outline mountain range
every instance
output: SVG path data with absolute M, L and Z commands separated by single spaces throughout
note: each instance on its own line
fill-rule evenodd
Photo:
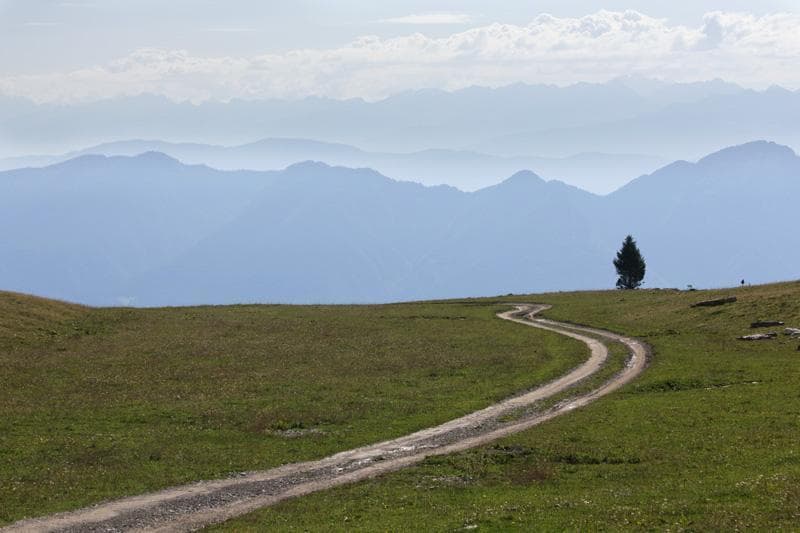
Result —
M 678 84 L 635 78 L 624 78 L 601 84 L 581 83 L 565 87 L 517 84 L 498 88 L 474 87 L 456 91 L 422 90 L 401 93 L 376 102 L 314 98 L 291 100 L 232 100 L 228 102 L 209 101 L 196 104 L 147 95 L 69 104 L 38 104 L 22 98 L 0 97 L 0 156 L 7 157 L 36 153 L 60 153 L 113 140 L 152 138 L 238 146 L 262 138 L 287 137 L 348 144 L 379 153 L 416 152 L 431 149 L 474 151 L 496 156 L 560 158 L 579 153 L 646 154 L 669 160 L 698 158 L 718 148 L 766 137 L 789 145 L 800 146 L 800 133 L 796 127 L 800 114 L 800 92 L 776 87 L 758 92 L 717 80 L 702 83 Z
M 404 181 L 413 181 L 428 185 L 445 184 L 470 191 L 496 184 L 501 179 L 520 169 L 532 169 L 546 179 L 557 179 L 596 193 L 608 193 L 634 178 L 652 171 L 668 162 L 652 155 L 585 153 L 562 158 L 526 157 L 502 157 L 471 151 L 443 150 L 429 150 L 407 153 L 390 153 L 370 152 L 348 145 L 301 139 L 265 139 L 260 141 L 236 146 L 209 145 L 196 143 L 173 143 L 161 141 L 133 140 L 107 143 L 56 156 L 34 156 L 0 159 L 0 170 L 46 166 L 87 154 L 135 156 L 150 151 L 161 152 L 188 164 L 203 164 L 220 170 L 281 170 L 295 163 L 312 160 L 325 162 L 330 165 L 373 169 L 387 176 Z
M 558 181 L 546 181 L 530 171 L 519 172 L 496 185 L 468 193 L 446 185 L 433 187 L 390 179 L 374 171 L 307 162 L 279 171 L 226 171 L 182 163 L 156 151 L 134 156 L 85 155 L 47 167 L 0 172 L 0 221 L 7 230 L 0 235 L 0 287 L 92 304 L 170 305 L 249 302 L 321 303 L 373 302 L 612 287 L 615 280 L 611 258 L 628 233 L 636 237 L 648 263 L 647 287 L 717 286 L 733 284 L 743 278 L 752 283 L 798 277 L 800 264 L 795 205 L 800 194 L 800 158 L 788 147 L 761 141 L 721 150 L 694 163 L 679 161 L 639 178 L 611 194 L 599 196 Z

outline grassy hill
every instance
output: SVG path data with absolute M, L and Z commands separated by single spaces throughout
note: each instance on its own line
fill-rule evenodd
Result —
M 497 320 L 493 313 L 509 307 L 495 302 L 453 302 L 341 307 L 241 306 L 149 309 L 90 308 L 11 293 L 0 294 L 0 525 L 26 517 L 77 508 L 109 498 L 144 492 L 193 480 L 213 478 L 313 458 L 412 432 L 472 411 L 566 372 L 588 356 L 585 345 L 561 336 Z
M 649 291 L 548 294 L 526 298 L 555 305 L 546 316 L 610 329 L 645 339 L 655 350 L 649 367 L 636 383 L 581 410 L 492 445 L 456 455 L 431 459 L 419 466 L 373 480 L 290 501 L 219 526 L 218 530 L 409 530 L 423 522 L 427 530 L 622 530 L 795 530 L 800 519 L 800 340 L 784 337 L 764 342 L 744 342 L 735 339 L 750 332 L 750 322 L 759 319 L 777 319 L 800 328 L 800 282 L 773 285 L 707 292 Z M 710 297 L 735 295 L 739 302 L 719 307 L 691 309 L 690 304 Z
M 91 308 L 0 292 L 0 518 L 0 525 L 28 516 L 79 507 L 108 498 L 310 458 L 413 431 L 478 408 L 566 371 L 588 355 L 581 343 L 493 318 L 512 298 L 372 306 L 239 306 L 149 309 Z M 685 292 L 665 290 L 562 293 L 513 298 L 554 304 L 547 316 L 604 328 L 643 338 L 654 348 L 649 368 L 635 383 L 582 409 L 490 446 L 427 461 L 416 467 L 370 481 L 289 501 L 219 526 L 219 530 L 404 530 L 423 522 L 428 529 L 544 530 L 629 529 L 705 530 L 794 528 L 800 519 L 800 341 L 785 337 L 753 343 L 736 340 L 756 319 L 777 319 L 800 328 L 800 282 L 717 291 Z M 690 308 L 699 299 L 736 295 L 737 303 L 711 308 Z

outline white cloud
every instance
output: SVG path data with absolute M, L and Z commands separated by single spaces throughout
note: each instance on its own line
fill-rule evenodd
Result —
M 527 25 L 490 24 L 436 39 L 419 33 L 388 39 L 364 36 L 342 47 L 326 49 L 306 49 L 249 57 L 199 57 L 180 50 L 142 49 L 108 64 L 60 73 L 0 77 L 0 92 L 31 97 L 41 101 L 72 101 L 144 93 L 162 94 L 176 100 L 190 100 L 275 97 L 292 98 L 316 95 L 338 98 L 361 97 L 374 100 L 407 89 L 430 87 L 452 90 L 472 85 L 498 86 L 516 82 L 566 84 L 582 81 L 599 82 L 622 75 L 634 74 L 676 81 L 690 81 L 721 78 L 758 88 L 778 83 L 791 88 L 800 87 L 800 69 L 796 68 L 800 52 L 800 15 L 784 13 L 760 17 L 741 13 L 710 12 L 696 27 L 679 26 L 632 11 L 619 12 L 602 11 L 582 18 L 558 18 L 543 14 Z
M 473 21 L 472 15 L 461 13 L 424 13 L 422 14 L 414 14 L 398 17 L 382 19 L 378 21 L 382 23 L 397 24 L 420 25 L 450 25 L 467 24 Z

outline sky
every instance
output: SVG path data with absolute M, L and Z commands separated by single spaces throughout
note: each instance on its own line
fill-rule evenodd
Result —
M 0 44 L 6 53 L 0 54 L 0 93 L 45 102 L 73 102 L 144 93 L 162 94 L 177 101 L 214 99 L 322 96 L 374 100 L 409 89 L 432 88 L 451 90 L 473 85 L 498 86 L 518 82 L 565 85 L 582 81 L 599 82 L 629 74 L 675 81 L 695 81 L 719 78 L 760 89 L 776 84 L 800 89 L 800 3 L 796 0 L 697 0 L 686 2 L 653 0 L 435 1 L 409 0 L 400 1 L 308 0 L 277 1 L 215 0 L 0 0 Z

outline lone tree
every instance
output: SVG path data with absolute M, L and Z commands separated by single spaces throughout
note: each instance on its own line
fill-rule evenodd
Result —
M 645 275 L 646 264 L 636 243 L 632 236 L 628 235 L 623 242 L 621 249 L 616 253 L 616 258 L 613 262 L 619 277 L 616 283 L 617 288 L 622 289 L 635 289 L 640 286 Z

